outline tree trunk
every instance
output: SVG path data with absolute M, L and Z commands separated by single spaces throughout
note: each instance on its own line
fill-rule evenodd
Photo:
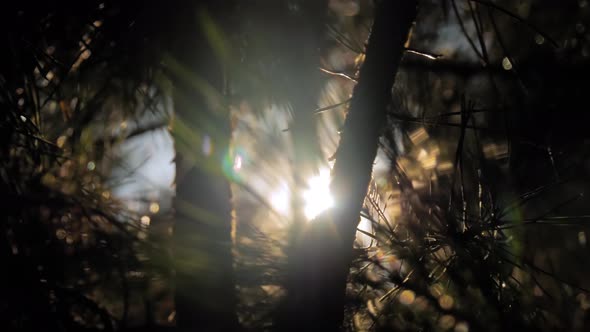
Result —
M 353 256 L 353 244 L 360 213 L 371 176 L 373 162 L 376 156 L 379 136 L 386 121 L 386 109 L 391 99 L 391 91 L 410 29 L 417 12 L 417 0 L 396 1 L 385 0 L 375 3 L 375 19 L 365 54 L 365 61 L 361 68 L 358 83 L 354 90 L 350 108 L 345 123 L 332 173 L 331 189 L 335 202 L 334 208 L 327 211 L 311 222 L 297 245 L 297 260 L 291 273 L 288 299 L 291 315 L 286 328 L 292 330 L 309 330 L 338 331 L 342 323 L 345 300 L 346 281 Z
M 231 246 L 231 208 L 229 183 L 223 170 L 223 164 L 227 157 L 231 135 L 228 111 L 223 100 L 224 82 L 224 65 L 216 43 L 225 43 L 225 34 L 215 35 L 212 31 L 220 31 L 228 17 L 231 1 L 202 1 L 194 3 L 179 1 L 177 28 L 174 38 L 171 58 L 167 60 L 174 77 L 176 122 L 173 131 L 177 151 L 176 196 L 174 206 L 176 215 L 173 239 L 174 244 L 176 320 L 179 331 L 235 331 L 239 328 L 236 312 L 235 282 Z
M 316 127 L 315 111 L 317 107 L 322 85 L 320 74 L 320 49 L 323 43 L 324 29 L 327 15 L 328 5 L 327 0 L 308 0 L 301 2 L 301 8 L 297 13 L 293 13 L 287 29 L 285 38 L 289 41 L 290 50 L 286 53 L 284 69 L 287 79 L 286 89 L 287 101 L 292 111 L 293 119 L 290 124 L 290 131 L 294 147 L 293 164 L 293 181 L 291 201 L 292 213 L 291 224 L 289 230 L 288 247 L 286 252 L 290 275 L 296 274 L 298 255 L 297 241 L 300 237 L 306 222 L 303 198 L 301 194 L 306 185 L 305 180 L 316 173 L 322 157 Z M 289 330 L 292 326 L 291 319 L 296 319 L 297 313 L 292 312 L 294 308 L 290 296 L 279 308 L 276 318 L 276 330 Z M 286 286 L 288 290 L 293 289 L 293 281 L 291 277 L 287 282 Z
M 303 199 L 300 193 L 306 185 L 304 181 L 315 173 L 320 163 L 321 154 L 315 122 L 316 121 L 314 112 L 317 107 L 321 89 L 322 82 L 319 69 L 320 63 L 320 49 L 322 45 L 324 28 L 328 6 L 327 0 L 308 0 L 302 2 L 302 6 L 292 23 L 287 35 L 293 46 L 293 50 L 286 61 L 287 72 L 290 77 L 287 87 L 287 93 L 293 116 L 290 128 L 292 135 L 294 147 L 294 185 L 292 198 L 293 222 L 291 230 L 292 238 L 299 236 L 305 221 L 303 210 Z

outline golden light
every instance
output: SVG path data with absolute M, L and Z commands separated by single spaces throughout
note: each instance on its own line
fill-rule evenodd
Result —
M 401 304 L 406 305 L 410 305 L 415 302 L 416 297 L 414 292 L 410 290 L 403 290 L 399 296 L 399 300 Z
M 159 212 L 160 208 L 159 204 L 156 202 L 152 202 L 151 204 L 150 202 L 149 208 L 150 212 L 155 214 Z
M 438 300 L 440 306 L 445 310 L 451 310 L 453 306 L 454 302 L 454 300 L 451 296 L 447 295 L 442 295 Z
M 319 174 L 309 179 L 307 189 L 303 191 L 304 207 L 304 213 L 308 220 L 312 220 L 323 211 L 331 208 L 334 204 L 333 198 L 330 192 L 330 170 L 326 168 L 319 171 Z
M 148 227 L 150 224 L 151 220 L 149 216 L 145 215 L 140 218 L 141 225 L 144 227 Z

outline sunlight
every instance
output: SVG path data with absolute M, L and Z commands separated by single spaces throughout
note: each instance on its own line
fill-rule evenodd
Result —
M 308 220 L 312 220 L 313 219 L 322 212 L 332 207 L 334 203 L 329 187 L 330 185 L 330 170 L 326 168 L 319 171 L 319 174 L 309 179 L 307 189 L 303 192 L 304 204 L 304 213 Z
M 288 215 L 290 210 L 290 197 L 289 190 L 288 186 L 283 182 L 279 187 L 279 189 L 272 193 L 270 202 L 273 209 L 277 212 L 283 215 Z

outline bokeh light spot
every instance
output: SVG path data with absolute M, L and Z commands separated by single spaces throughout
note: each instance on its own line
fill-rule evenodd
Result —
M 452 328 L 455 324 L 456 321 L 454 317 L 450 315 L 445 315 L 440 318 L 439 323 L 441 327 L 442 328 L 446 330 Z
M 159 212 L 160 208 L 159 204 L 157 202 L 154 202 L 150 203 L 149 209 L 151 213 L 155 213 L 154 214 Z
M 452 309 L 454 302 L 453 298 L 451 296 L 447 295 L 444 295 L 439 298 L 439 304 L 444 310 L 448 310 Z
M 207 135 L 206 134 L 203 138 L 202 143 L 202 151 L 205 156 L 207 156 L 211 155 L 212 151 L 212 143 L 210 137 Z
M 149 216 L 145 215 L 141 217 L 140 221 L 142 226 L 147 227 L 150 225 L 151 220 Z
M 512 69 L 512 64 L 510 60 L 506 57 L 504 57 L 502 61 L 502 67 L 507 71 Z
M 457 332 L 469 332 L 469 327 L 467 323 L 465 322 L 460 322 L 456 324 L 454 331 Z
M 414 303 L 415 299 L 415 294 L 413 291 L 409 290 L 406 290 L 402 291 L 399 297 L 399 300 L 401 304 L 406 305 L 410 305 Z

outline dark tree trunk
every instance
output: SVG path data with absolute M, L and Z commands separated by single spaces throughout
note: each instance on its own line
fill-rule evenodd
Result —
M 176 160 L 177 164 L 176 183 L 174 242 L 176 320 L 179 331 L 236 331 L 239 326 L 236 313 L 236 300 L 231 243 L 231 208 L 229 183 L 223 171 L 223 163 L 227 155 L 231 136 L 228 110 L 223 99 L 224 89 L 224 66 L 221 55 L 214 45 L 228 40 L 210 40 L 218 37 L 211 33 L 213 28 L 223 32 L 231 13 L 231 1 L 178 1 L 176 27 L 175 32 L 172 36 L 172 53 L 168 63 L 174 78 L 175 95 L 174 100 L 178 126 L 190 129 L 189 135 L 174 131 L 177 153 Z M 210 151 L 202 146 L 206 139 L 210 141 Z M 228 38 L 222 33 L 220 38 Z
M 417 0 L 396 1 L 386 0 L 376 2 L 374 23 L 367 47 L 365 61 L 360 70 L 359 81 L 354 90 L 350 108 L 345 123 L 332 174 L 333 178 L 331 188 L 335 201 L 335 207 L 312 221 L 297 245 L 296 251 L 297 255 L 291 275 L 288 304 L 291 315 L 284 329 L 305 331 L 310 330 L 333 331 L 339 330 L 343 319 L 346 281 L 353 256 L 353 243 L 360 212 L 371 176 L 372 167 L 376 154 L 380 133 L 386 121 L 386 109 L 391 99 L 391 91 L 411 25 L 416 17 L 417 9 Z
M 294 238 L 298 237 L 305 222 L 305 217 L 303 213 L 303 198 L 299 194 L 305 185 L 304 180 L 310 177 L 318 167 L 321 155 L 316 128 L 316 121 L 314 112 L 317 107 L 321 89 L 320 64 L 320 49 L 322 45 L 324 28 L 328 6 L 327 0 L 308 0 L 302 2 L 302 7 L 295 16 L 288 31 L 293 50 L 289 54 L 286 61 L 287 72 L 290 78 L 287 87 L 287 94 L 292 111 L 293 117 L 290 130 L 292 134 L 294 146 L 294 176 L 295 182 L 294 193 L 292 197 L 293 221 L 291 232 Z
M 292 222 L 289 232 L 287 254 L 289 278 L 286 285 L 288 290 L 294 289 L 296 279 L 290 278 L 297 274 L 298 268 L 297 264 L 298 258 L 297 241 L 301 236 L 306 220 L 304 213 L 304 203 L 301 193 L 305 186 L 305 179 L 309 178 L 319 168 L 321 155 L 314 112 L 317 107 L 322 85 L 320 74 L 320 49 L 323 43 L 324 29 L 327 16 L 328 4 L 326 0 L 309 0 L 301 2 L 302 8 L 296 13 L 291 13 L 289 25 L 285 37 L 289 42 L 290 50 L 286 53 L 284 69 L 287 77 L 286 94 L 293 116 L 290 128 L 294 146 L 294 167 L 291 203 L 292 211 Z M 297 312 L 293 312 L 293 303 L 290 297 L 280 306 L 277 317 L 277 330 L 290 330 L 293 319 L 297 319 Z

